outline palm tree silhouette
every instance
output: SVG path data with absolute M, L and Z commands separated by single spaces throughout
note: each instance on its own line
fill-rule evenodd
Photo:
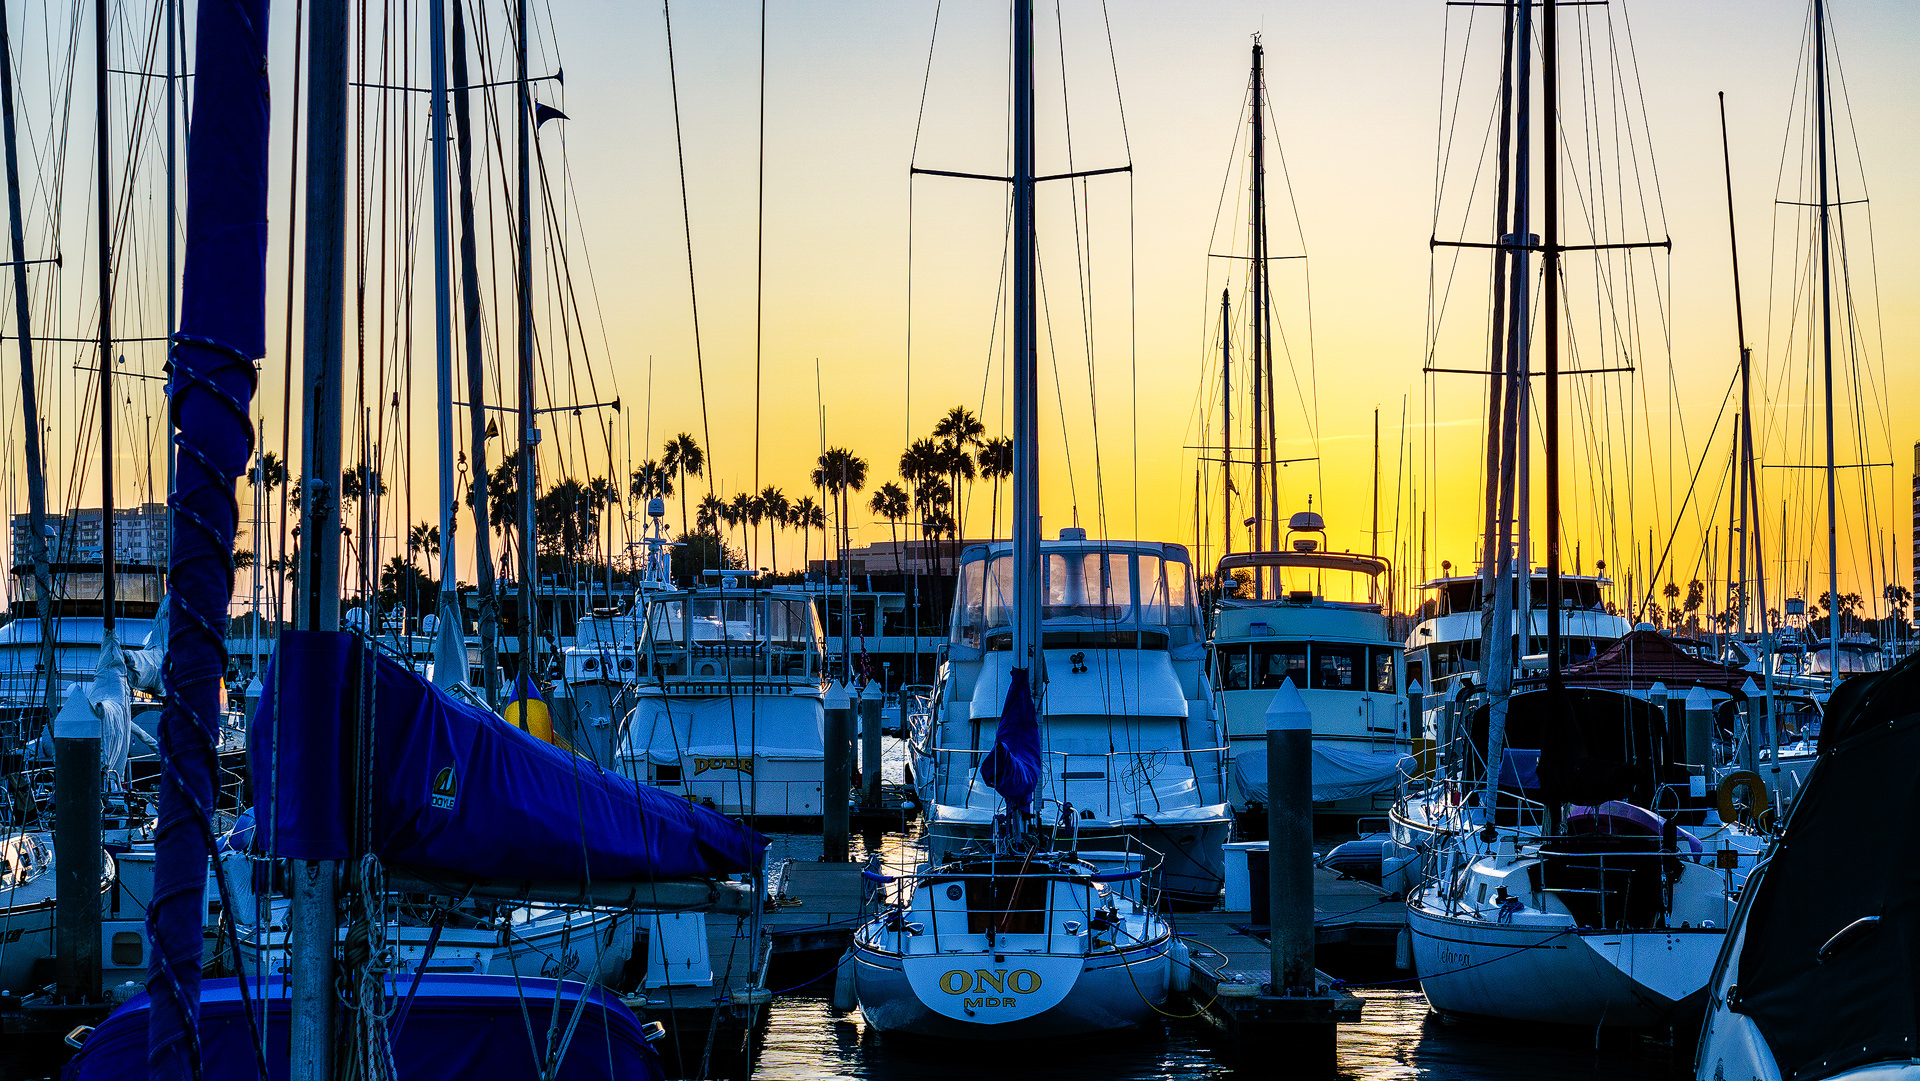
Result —
M 660 464 L 668 473 L 678 472 L 680 476 L 680 497 L 682 505 L 682 531 L 687 530 L 686 477 L 690 475 L 697 477 L 702 476 L 705 463 L 704 454 L 698 443 L 690 433 L 682 432 L 667 442 L 664 448 Z
M 843 447 L 833 447 L 821 454 L 817 460 L 817 466 L 811 475 L 813 486 L 821 489 L 835 500 L 838 512 L 839 560 L 844 561 L 846 550 L 850 542 L 850 531 L 847 524 L 848 494 L 864 489 L 868 463 Z
M 898 485 L 890 481 L 881 485 L 873 494 L 869 502 L 869 510 L 888 521 L 892 538 L 896 563 L 896 571 L 903 573 L 902 559 L 899 543 L 898 526 L 912 514 L 908 493 Z
M 721 522 L 727 519 L 727 504 L 711 492 L 697 506 L 695 518 L 697 528 L 702 531 L 718 535 Z
M 802 571 L 804 575 L 810 566 L 810 531 L 816 529 L 825 530 L 825 517 L 823 508 L 816 503 L 812 496 L 803 496 L 792 504 L 788 517 L 788 525 L 801 533 L 803 544 L 803 556 Z
M 1007 437 L 993 437 L 985 442 L 976 455 L 981 479 L 992 482 L 992 496 L 990 534 L 998 536 L 998 503 L 1002 481 L 1012 476 L 1013 467 L 1013 441 Z
M 754 499 L 760 518 L 768 523 L 770 548 L 769 569 L 777 574 L 777 530 L 786 524 L 793 505 L 780 487 L 768 485 Z

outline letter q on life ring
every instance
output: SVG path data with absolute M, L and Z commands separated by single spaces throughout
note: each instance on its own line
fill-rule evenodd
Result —
M 1765 781 L 1754 771 L 1740 770 L 1727 774 L 1718 786 L 1717 797 L 1717 807 L 1722 820 L 1730 823 L 1742 818 L 1742 808 L 1735 803 L 1734 792 L 1745 788 L 1747 795 L 1745 812 L 1748 817 L 1758 819 L 1771 811 L 1771 802 Z

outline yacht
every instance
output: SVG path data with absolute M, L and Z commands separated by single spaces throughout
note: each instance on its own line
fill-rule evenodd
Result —
M 744 582 L 750 571 L 711 572 L 716 584 L 684 590 L 663 590 L 647 594 L 634 701 L 618 748 L 622 771 L 632 778 L 711 806 L 728 815 L 791 818 L 817 823 L 825 807 L 824 656 L 821 628 L 811 597 L 796 588 L 755 588 Z
M 1383 557 L 1325 550 L 1325 523 L 1319 514 L 1309 511 L 1291 516 L 1287 550 L 1227 554 L 1219 561 L 1212 640 L 1213 686 L 1232 755 L 1228 795 L 1236 813 L 1263 816 L 1266 799 L 1265 712 L 1279 684 L 1290 678 L 1313 715 L 1314 799 L 1318 815 L 1375 815 L 1388 809 L 1413 751 L 1399 640 L 1393 637 L 1380 598 L 1391 565 Z M 1359 600 L 1329 599 L 1329 576 Z
M 1041 542 L 1040 687 L 1041 799 L 1075 818 L 1080 836 L 1099 848 L 1142 847 L 1163 854 L 1162 887 L 1171 903 L 1212 906 L 1224 884 L 1224 850 L 1232 820 L 1226 794 L 1226 749 L 1206 669 L 1206 653 L 1187 551 L 1180 544 L 1088 540 L 1083 529 L 1069 526 L 1056 541 Z M 962 553 L 950 637 L 931 707 L 911 718 L 913 779 L 926 816 L 930 850 L 936 861 L 988 837 L 1001 800 L 980 774 L 980 761 L 989 752 L 1015 662 L 1013 651 L 1015 562 L 1012 544 L 974 545 Z

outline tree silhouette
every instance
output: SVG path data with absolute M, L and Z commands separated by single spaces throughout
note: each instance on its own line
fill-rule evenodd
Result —
M 702 476 L 705 463 L 704 454 L 698 443 L 690 433 L 682 432 L 672 438 L 665 444 L 660 462 L 661 467 L 670 474 L 677 472 L 681 478 L 679 484 L 682 509 L 682 529 L 687 532 L 687 506 L 686 477 L 691 476 Z
M 768 485 L 755 498 L 756 509 L 760 519 L 767 523 L 769 531 L 770 553 L 769 568 L 777 574 L 777 531 L 787 523 L 793 505 L 780 487 Z
M 812 484 L 834 499 L 838 514 L 839 553 L 835 558 L 843 562 L 850 539 L 847 518 L 849 493 L 863 490 L 869 464 L 844 447 L 833 447 L 821 454 L 811 475 Z
M 799 532 L 803 541 L 803 553 L 802 574 L 806 574 L 810 566 L 810 531 L 817 529 L 825 531 L 825 516 L 823 508 L 810 496 L 804 496 L 793 503 L 788 518 L 789 526 Z
M 911 515 L 912 510 L 908 495 L 899 485 L 889 481 L 877 488 L 869 501 L 869 510 L 888 521 L 894 548 L 897 572 L 903 572 L 898 530 L 899 525 Z

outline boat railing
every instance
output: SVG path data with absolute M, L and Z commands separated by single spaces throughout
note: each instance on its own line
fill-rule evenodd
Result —
M 884 919 L 884 929 L 916 937 L 931 936 L 934 953 L 942 952 L 942 936 L 987 934 L 990 941 L 1000 935 L 1044 935 L 1044 952 L 1054 953 L 1061 937 L 1087 935 L 1095 939 L 1089 948 L 1098 947 L 1097 936 L 1121 926 L 1121 902 L 1134 907 L 1155 896 L 1162 856 L 1146 846 L 1133 841 L 1108 849 L 1049 853 L 1079 862 L 1087 871 L 1066 870 L 1047 866 L 1032 868 L 1017 857 L 1001 857 L 986 871 L 962 869 L 966 864 L 949 864 L 891 875 L 869 867 L 860 873 L 868 889 L 862 912 L 869 919 Z M 958 897 L 946 893 L 947 908 L 937 896 L 923 911 L 915 913 L 914 900 L 921 888 L 955 888 L 962 890 Z M 1050 889 L 1053 882 L 1086 887 L 1078 890 Z M 1039 891 L 1029 891 L 1024 883 L 1041 883 Z M 964 933 L 952 925 L 964 917 Z M 983 891 L 970 886 L 976 882 L 988 883 Z M 1031 904 L 1035 892 L 1040 903 Z M 976 907 L 984 899 L 988 907 Z
M 1150 768 L 1143 763 L 1178 755 L 1185 759 L 1192 770 L 1196 786 L 1201 782 L 1204 756 L 1214 756 L 1214 784 L 1224 793 L 1225 771 L 1230 749 L 1223 745 L 1218 747 L 1175 748 L 1129 751 L 1089 752 L 1043 749 L 1043 777 L 1052 778 L 1063 787 L 1069 783 L 1101 782 L 1101 792 L 1108 808 L 1116 805 L 1117 797 L 1151 787 L 1160 770 Z M 963 762 L 969 775 L 977 766 L 975 760 L 991 755 L 992 749 L 957 748 L 934 746 L 929 751 L 936 757 L 939 791 L 947 791 L 953 779 L 952 770 L 956 761 Z M 962 807 L 973 807 L 974 789 L 969 784 Z M 1111 766 L 1114 759 L 1129 760 L 1117 776 Z M 1096 760 L 1101 764 L 1098 770 L 1090 768 Z M 1086 792 L 1083 787 L 1072 791 Z

